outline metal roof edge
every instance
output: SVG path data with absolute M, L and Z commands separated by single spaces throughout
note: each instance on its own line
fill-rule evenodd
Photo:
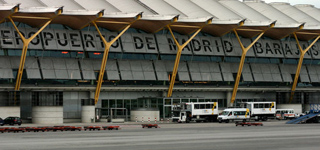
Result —
M 96 15 L 104 11 L 102 10 L 98 11 L 96 10 L 66 10 L 61 14 L 64 15 Z
M 26 7 L 24 8 L 20 8 L 19 12 L 22 13 L 55 13 L 59 10 L 61 9 L 61 11 L 63 7 Z
M 227 20 L 213 19 L 211 24 L 239 24 L 245 20 L 243 19 L 239 19 L 231 20 Z
M 178 22 L 190 22 L 188 23 L 194 22 L 198 23 L 199 22 L 208 22 L 208 21 L 213 19 L 215 17 L 212 16 L 208 16 L 210 17 L 196 17 L 198 18 L 192 17 L 179 17 Z
M 298 23 L 286 24 L 282 24 L 276 23 L 275 26 L 275 28 L 301 28 L 299 27 L 304 26 L 305 23 Z
M 304 25 L 304 28 L 302 29 L 307 30 L 320 30 L 320 25 Z
M 148 20 L 153 21 L 151 20 L 158 21 L 169 20 L 173 20 L 174 18 L 178 18 L 179 15 L 142 15 L 144 16 L 140 19 L 143 20 Z
M 276 20 L 262 21 L 255 21 L 251 20 L 247 20 L 244 22 L 244 26 L 271 26 L 269 25 L 276 22 Z
M 115 12 L 113 13 L 104 13 L 103 17 L 101 18 L 136 18 L 137 16 L 142 14 L 142 12 L 132 12 L 128 13 L 124 12 Z
M 19 8 L 20 7 L 20 3 L 16 3 L 18 4 L 1 4 L 0 6 L 0 10 L 12 10 L 17 7 Z

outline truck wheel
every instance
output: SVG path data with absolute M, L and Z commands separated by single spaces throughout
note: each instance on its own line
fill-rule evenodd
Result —
M 267 116 L 263 116 L 262 119 L 262 121 L 267 121 L 268 119 L 268 117 Z
M 222 120 L 219 120 L 219 123 L 222 123 Z
M 258 121 L 262 118 L 259 116 L 255 116 L 254 119 L 255 117 L 255 121 Z
M 229 123 L 229 120 L 227 118 L 226 123 Z

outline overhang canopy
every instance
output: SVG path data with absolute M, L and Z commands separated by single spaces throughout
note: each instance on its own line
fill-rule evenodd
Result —
M 123 0 L 120 2 L 114 1 L 96 0 L 93 4 L 91 0 L 74 0 L 79 4 L 86 9 L 90 10 L 97 9 L 104 9 L 105 16 L 104 14 L 103 19 L 99 19 L 98 25 L 110 29 L 108 30 L 118 31 L 125 27 L 129 23 L 136 19 L 130 20 L 123 18 L 134 18 L 143 11 L 143 15 L 141 19 L 138 20 L 130 27 L 140 29 L 146 32 L 154 33 L 160 30 L 166 26 L 166 25 L 171 23 L 178 15 L 159 15 L 151 12 L 146 8 L 141 6 L 137 3 L 131 0 Z M 114 25 L 101 24 L 102 21 L 109 21 L 114 23 Z M 116 26 L 115 22 L 123 22 L 122 25 L 118 24 Z M 116 17 L 119 20 L 115 20 Z
M 17 12 L 18 12 L 19 8 L 19 4 L 13 5 L 8 5 L 10 4 L 6 5 L 6 4 L 4 5 L 0 5 L 0 23 L 1 23 L 9 16 Z
M 142 19 L 139 20 L 132 25 L 133 28 L 141 29 L 142 30 L 149 33 L 155 33 L 161 30 L 167 26 L 168 25 L 174 22 L 178 19 L 178 15 L 163 15 L 165 16 L 159 15 L 143 15 Z
M 278 10 L 262 1 L 245 1 L 244 4 L 248 5 L 248 6 L 257 11 L 268 18 L 269 18 L 272 20 L 277 20 L 277 22 L 274 28 L 271 29 L 266 32 L 265 35 L 274 39 L 281 39 L 290 35 L 294 32 L 300 30 L 304 23 L 300 23 L 290 17 Z
M 79 10 L 70 10 L 66 11 L 63 11 L 63 13 L 57 17 L 51 22 L 54 24 L 60 24 L 68 26 L 74 29 L 78 29 L 78 30 L 83 28 L 90 24 L 90 23 L 103 15 L 103 10 L 97 11 Z
M 29 25 L 33 27 L 40 27 L 48 21 L 48 20 L 53 19 L 52 24 L 60 24 L 68 26 L 74 29 L 82 29 L 94 20 L 100 16 L 102 16 L 102 11 L 90 11 L 84 10 L 64 11 L 63 13 L 62 7 L 30 7 L 26 8 L 21 8 L 18 12 L 13 15 L 12 16 L 13 21 L 17 22 L 21 22 Z M 59 14 L 62 12 L 61 16 Z
M 212 23 L 212 17 L 196 18 L 192 18 L 186 17 L 184 18 L 178 18 L 180 19 L 176 22 L 175 22 L 170 25 L 171 29 L 178 33 L 182 34 L 187 35 L 191 34 L 198 30 L 200 28 Z
M 151 1 L 147 0 L 140 0 L 143 4 L 152 10 L 153 13 L 164 15 L 179 14 L 179 18 L 176 23 L 171 24 L 172 30 L 179 33 L 184 34 L 191 34 L 200 27 L 207 23 L 212 17 L 214 20 L 202 29 L 202 31 L 216 36 L 220 36 L 228 32 L 232 31 L 232 29 L 238 26 L 243 19 L 227 19 L 229 18 L 220 19 L 211 13 L 205 10 L 200 6 L 197 5 L 190 1 L 180 0 L 173 1 L 165 0 L 166 1 L 160 0 L 155 0 Z M 183 3 L 183 5 L 180 4 Z M 143 20 L 144 16 L 142 19 Z
M 218 2 L 223 8 L 224 6 L 227 10 L 236 14 L 242 18 L 246 20 L 245 21 L 243 25 L 244 26 L 238 27 L 237 33 L 243 37 L 250 38 L 252 38 L 256 36 L 266 29 L 270 28 L 270 25 L 274 24 L 276 20 L 272 20 L 263 15 L 257 11 L 251 8 L 242 2 L 241 2 L 237 0 L 219 0 Z M 214 0 L 209 0 L 212 1 Z
M 44 24 L 50 19 L 56 16 L 57 15 L 62 11 L 62 7 L 30 7 L 28 8 L 22 8 L 16 13 L 11 16 L 14 22 L 21 22 L 29 25 L 33 27 L 40 27 Z
M 307 14 L 312 17 L 318 21 L 320 21 L 320 14 L 319 16 L 320 12 L 320 9 L 315 7 L 313 6 L 315 5 L 300 4 L 298 5 L 294 5 L 294 7 L 295 7 Z
M 317 37 L 318 36 L 314 34 L 320 34 L 320 21 L 319 21 L 308 15 L 302 11 L 297 8 L 292 6 L 288 3 L 282 3 L 276 2 L 278 3 L 270 3 L 270 5 L 277 9 L 288 16 L 292 18 L 298 22 L 305 22 L 304 28 L 298 31 L 297 37 L 302 40 L 309 40 Z M 313 34 L 308 34 L 311 33 Z M 306 34 L 303 34 L 304 33 Z
M 216 1 L 210 0 L 190 0 L 192 1 L 179 0 L 171 1 L 169 0 L 164 1 L 169 4 L 178 12 L 182 12 L 186 16 L 190 18 L 195 18 L 200 16 L 204 17 L 211 16 L 213 20 L 212 19 L 212 23 L 209 24 L 202 29 L 202 33 L 203 32 L 216 36 L 222 36 L 227 33 L 232 31 L 233 29 L 238 27 L 242 24 L 245 19 L 242 18 L 236 14 L 228 10 L 223 6 Z M 184 17 L 182 17 L 177 21 L 179 22 L 183 22 Z M 158 11 L 161 8 L 157 8 Z
M 202 32 L 217 36 L 222 36 L 236 28 L 242 37 L 252 38 L 270 27 L 270 25 L 276 23 L 275 27 L 267 31 L 264 35 L 276 39 L 281 39 L 297 31 L 299 39 L 309 40 L 319 34 L 320 25 L 319 9 L 309 5 L 298 5 L 294 7 L 285 3 L 275 3 L 267 4 L 260 0 L 246 0 L 242 2 L 235 0 L 177 0 L 173 1 L 169 0 L 141 0 L 137 1 L 133 0 L 125 0 L 121 1 L 115 0 L 97 0 L 93 4 L 91 0 L 74 0 L 70 1 L 60 0 L 12 0 L 16 3 L 24 3 L 18 12 L 14 13 L 14 10 L 19 10 L 19 4 L 12 4 L 0 5 L 0 20 L 10 16 L 16 22 L 21 22 L 29 25 L 33 27 L 40 27 L 49 20 L 53 19 L 52 23 L 65 25 L 75 29 L 81 29 L 89 25 L 92 21 L 96 21 L 97 25 L 112 31 L 119 31 L 131 23 L 132 28 L 140 29 L 150 33 L 155 33 L 170 25 L 173 31 L 187 35 L 192 33 L 203 26 Z M 4 0 L 3 3 L 12 2 L 9 0 Z M 60 5 L 63 7 L 54 7 Z
M 300 4 L 301 5 L 297 5 L 293 6 L 295 7 L 308 15 L 315 19 L 319 22 L 320 22 L 320 9 L 317 8 L 312 5 Z M 317 33 L 319 34 L 319 30 L 314 31 L 310 30 L 306 31 L 308 32 L 312 32 Z M 302 34 L 298 34 L 301 39 L 301 35 L 302 36 L 304 35 Z M 302 38 L 306 39 L 310 39 L 308 37 L 304 38 L 303 36 Z M 312 36 L 314 37 L 317 35 Z
M 112 31 L 119 31 L 126 27 L 128 25 L 137 20 L 141 18 L 142 14 L 142 12 L 138 12 L 140 13 L 116 13 L 104 14 L 103 17 L 99 18 L 96 20 L 96 24 L 101 27 L 105 28 Z

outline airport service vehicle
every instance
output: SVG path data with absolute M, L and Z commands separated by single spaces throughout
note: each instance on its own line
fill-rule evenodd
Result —
M 287 120 L 288 119 L 293 119 L 297 117 L 297 116 L 294 111 L 293 109 L 277 109 L 276 112 L 276 119 L 280 119 L 279 120 L 283 119 Z
M 175 105 L 174 106 L 172 112 L 173 112 L 172 121 L 181 123 L 184 122 L 189 123 L 190 121 L 201 122 L 211 122 L 216 121 L 218 114 L 218 103 L 216 102 L 194 102 L 196 103 L 191 102 L 189 103 L 182 103 Z
M 245 108 L 229 108 L 231 109 L 226 109 L 220 114 L 222 115 L 219 115 L 217 119 L 218 119 L 219 123 L 220 123 L 224 122 L 229 123 L 229 121 L 240 120 L 244 122 L 248 121 L 249 119 L 250 121 L 250 113 L 249 109 Z
M 248 108 L 250 112 L 250 117 L 255 119 L 255 121 L 259 121 L 260 120 L 265 121 L 269 118 L 273 118 L 275 117 L 276 109 L 276 103 L 274 102 L 246 102 L 246 108 Z

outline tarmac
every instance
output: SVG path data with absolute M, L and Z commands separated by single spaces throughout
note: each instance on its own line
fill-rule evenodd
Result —
M 142 128 L 141 124 L 149 124 L 148 122 L 136 122 L 114 123 L 107 122 L 85 123 L 44 124 L 23 124 L 22 127 L 53 126 L 95 126 L 120 126 L 121 130 L 80 131 L 46 132 L 4 133 L 0 133 L 0 149 L 3 150 L 42 150 L 46 149 L 55 150 L 85 150 L 89 149 L 102 150 L 108 149 L 125 150 L 181 150 L 179 149 L 188 150 L 242 150 L 302 150 L 300 149 L 316 150 L 320 150 L 320 144 L 318 141 L 320 138 L 320 124 L 285 124 L 285 121 L 270 120 L 266 122 L 261 122 L 264 126 L 236 126 L 235 122 L 225 123 L 178 123 L 156 122 L 157 123 L 160 128 Z M 14 127 L 18 127 L 16 124 Z M 154 122 L 149 123 L 154 124 Z

